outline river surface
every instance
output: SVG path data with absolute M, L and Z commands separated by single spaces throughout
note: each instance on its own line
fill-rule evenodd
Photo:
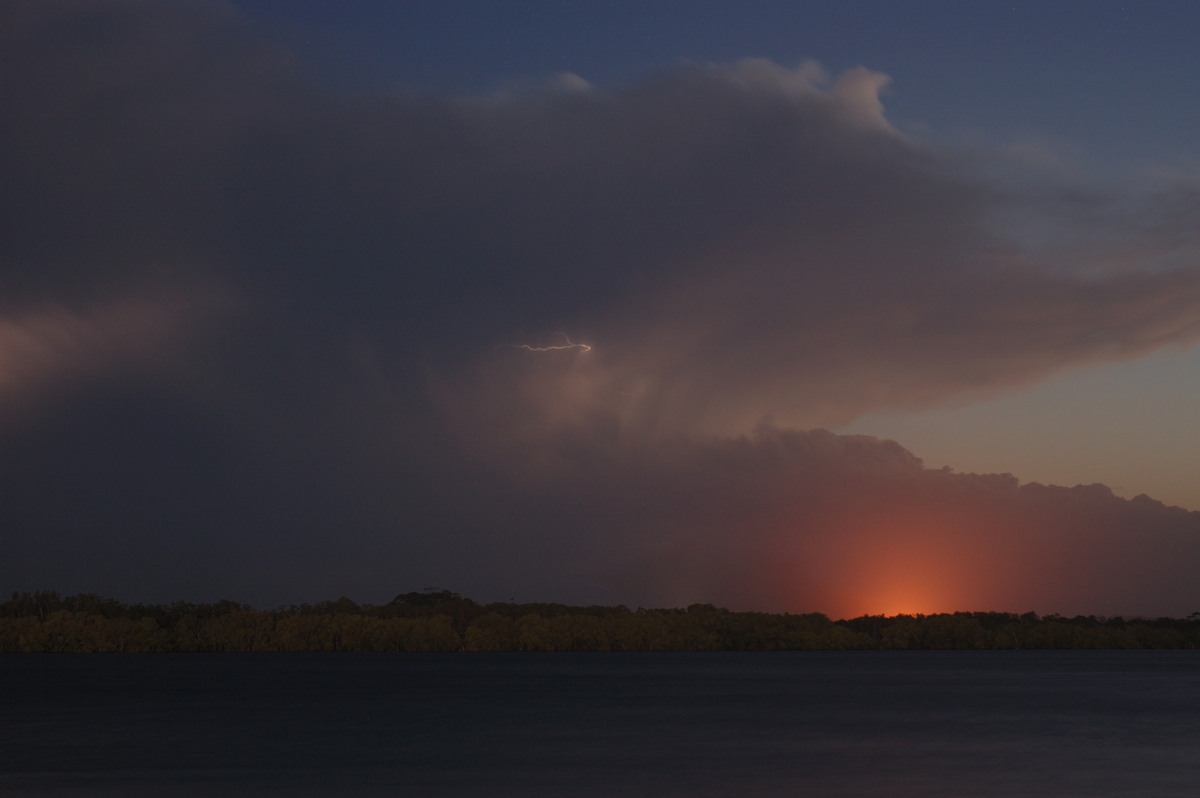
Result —
M 858 796 L 996 798 L 1200 795 L 1200 652 L 878 652 L 515 654 L 0 655 L 0 796 L 656 796 Z

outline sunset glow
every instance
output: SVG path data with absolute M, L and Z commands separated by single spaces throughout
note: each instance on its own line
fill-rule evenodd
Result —
M 949 508 L 935 496 L 910 496 L 897 500 L 880 497 L 873 510 L 861 504 L 829 511 L 841 515 L 826 522 L 830 530 L 817 547 L 806 549 L 793 576 L 792 591 L 796 606 L 813 606 L 837 619 L 867 615 L 928 614 L 957 611 L 963 607 L 988 608 L 1004 606 L 1009 597 L 999 588 L 1000 581 L 1018 580 L 994 542 L 1007 532 L 986 515 L 985 509 L 968 506 Z
M 958 603 L 939 587 L 928 574 L 888 573 L 881 576 L 874 585 L 868 585 L 859 592 L 864 597 L 858 608 L 835 613 L 840 617 L 857 617 L 863 615 L 883 615 L 887 616 L 929 614 L 953 612 L 956 607 L 967 606 Z
M 859 599 L 861 611 L 853 610 L 843 614 L 845 618 L 861 614 L 928 614 L 953 611 L 964 606 L 990 606 L 986 604 L 967 603 L 968 597 L 964 594 L 963 583 L 974 578 L 981 565 L 960 553 L 947 553 L 940 550 L 936 540 L 914 541 L 901 531 L 891 539 L 902 541 L 898 544 L 885 543 L 878 552 L 865 556 L 864 569 L 855 577 L 853 592 Z M 952 530 L 948 530 L 942 541 L 954 539 Z M 987 601 L 984 597 L 974 596 L 973 601 Z

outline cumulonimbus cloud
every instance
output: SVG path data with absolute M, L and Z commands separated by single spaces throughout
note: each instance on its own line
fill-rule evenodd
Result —
M 596 342 L 590 365 L 597 392 L 623 396 L 618 413 L 643 435 L 648 424 L 729 432 L 749 429 L 766 417 L 802 426 L 840 424 L 877 409 L 918 407 L 1005 392 L 1069 368 L 1138 357 L 1166 345 L 1191 345 L 1200 335 L 1200 288 L 1194 239 L 1161 234 L 1179 220 L 1127 217 L 1122 268 L 1087 263 L 1084 254 L 1023 249 L 1020 236 L 995 224 L 1002 191 L 956 167 L 954 154 L 910 141 L 887 124 L 877 93 L 887 81 L 862 69 L 832 81 L 810 64 L 791 70 L 754 61 L 720 66 L 687 66 L 637 86 L 468 106 L 452 116 L 470 133 L 471 190 L 497 200 L 482 203 L 506 222 L 498 229 L 471 214 L 487 212 L 471 203 L 463 219 L 468 238 L 480 227 L 506 247 L 480 256 L 491 264 L 484 272 L 501 284 L 477 314 L 495 330 L 478 329 L 482 339 L 571 327 Z M 572 360 L 559 397 L 538 364 L 536 393 L 557 409 L 580 400 L 580 363 Z M 1171 216 L 1193 211 L 1195 190 L 1174 186 Z M 1122 210 L 1112 199 L 1106 230 Z M 519 321 L 494 314 L 509 307 Z
M 745 606 L 856 612 L 872 583 L 903 594 L 902 573 L 941 576 L 941 594 L 923 600 L 1042 611 L 1177 612 L 1197 602 L 1180 566 L 1194 555 L 1195 516 L 1097 491 L 1021 486 L 1012 479 L 929 471 L 897 444 L 799 430 L 839 424 L 876 409 L 920 407 L 1007 391 L 1073 367 L 1126 359 L 1200 339 L 1196 185 L 1177 181 L 1143 203 L 1117 191 L 1086 191 L 1046 174 L 1024 195 L 939 144 L 913 140 L 887 121 L 884 74 L 860 68 L 833 77 L 813 63 L 680 64 L 628 85 L 596 87 L 577 77 L 486 97 L 454 97 L 408 89 L 344 97 L 310 85 L 222 3 L 63 2 L 9 4 L 0 23 L 4 212 L 0 386 L 8 396 L 87 385 L 98 359 L 132 364 L 152 350 L 156 369 L 105 369 L 107 401 L 182 405 L 179 448 L 161 435 L 130 436 L 146 452 L 105 461 L 105 479 L 122 486 L 122 467 L 161 487 L 139 464 L 201 451 L 223 463 L 204 479 L 189 466 L 170 502 L 114 488 L 108 504 L 33 497 L 6 512 L 23 540 L 8 559 L 49 575 L 83 572 L 54 562 L 59 540 L 94 536 L 94 518 L 226 586 L 258 575 L 264 598 L 351 578 L 389 592 L 398 581 L 509 593 L 516 582 L 577 600 L 722 601 Z M 113 445 L 94 406 L 27 403 L 46 429 L 68 415 L 77 435 L 44 443 L 81 463 Z M 44 454 L 40 437 L 0 418 L 14 470 L 20 452 Z M 1012 228 L 1014 197 L 1037 197 L 1040 238 Z M 41 516 L 60 519 L 41 550 L 35 542 Z M 187 373 L 187 392 L 146 387 Z M 164 538 L 180 513 L 193 534 Z M 1142 601 L 1139 592 L 1164 579 L 1171 589 Z

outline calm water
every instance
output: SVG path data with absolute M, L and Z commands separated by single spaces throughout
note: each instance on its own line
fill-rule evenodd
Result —
M 1200 796 L 1200 652 L 808 652 L 802 653 L 343 655 L 44 655 L 0 656 L 0 796 L 192 795 L 548 796 L 1138 796 Z

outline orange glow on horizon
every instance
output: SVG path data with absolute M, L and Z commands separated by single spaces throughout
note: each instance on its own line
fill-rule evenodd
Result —
M 997 563 L 988 541 L 996 531 L 986 522 L 941 508 L 909 503 L 902 507 L 873 510 L 835 524 L 836 534 L 822 540 L 819 550 L 806 551 L 802 577 L 792 576 L 797 600 L 834 618 L 852 618 L 867 615 L 926 615 L 976 610 L 995 603 Z
M 849 618 L 871 615 L 893 616 L 900 615 L 928 615 L 958 611 L 964 609 L 953 598 L 954 592 L 951 586 L 939 581 L 941 576 L 926 569 L 915 571 L 909 570 L 905 565 L 893 569 L 883 566 L 873 574 L 868 574 L 858 581 L 853 595 L 847 595 L 839 604 L 840 612 L 832 613 L 833 617 Z
M 864 610 L 849 617 L 857 617 L 863 615 L 882 615 L 886 616 L 909 615 L 929 615 L 954 611 L 962 608 L 952 607 L 944 601 L 932 596 L 929 591 L 923 591 L 919 588 L 913 589 L 906 587 L 896 591 L 880 590 L 877 594 L 866 597 L 863 602 Z

